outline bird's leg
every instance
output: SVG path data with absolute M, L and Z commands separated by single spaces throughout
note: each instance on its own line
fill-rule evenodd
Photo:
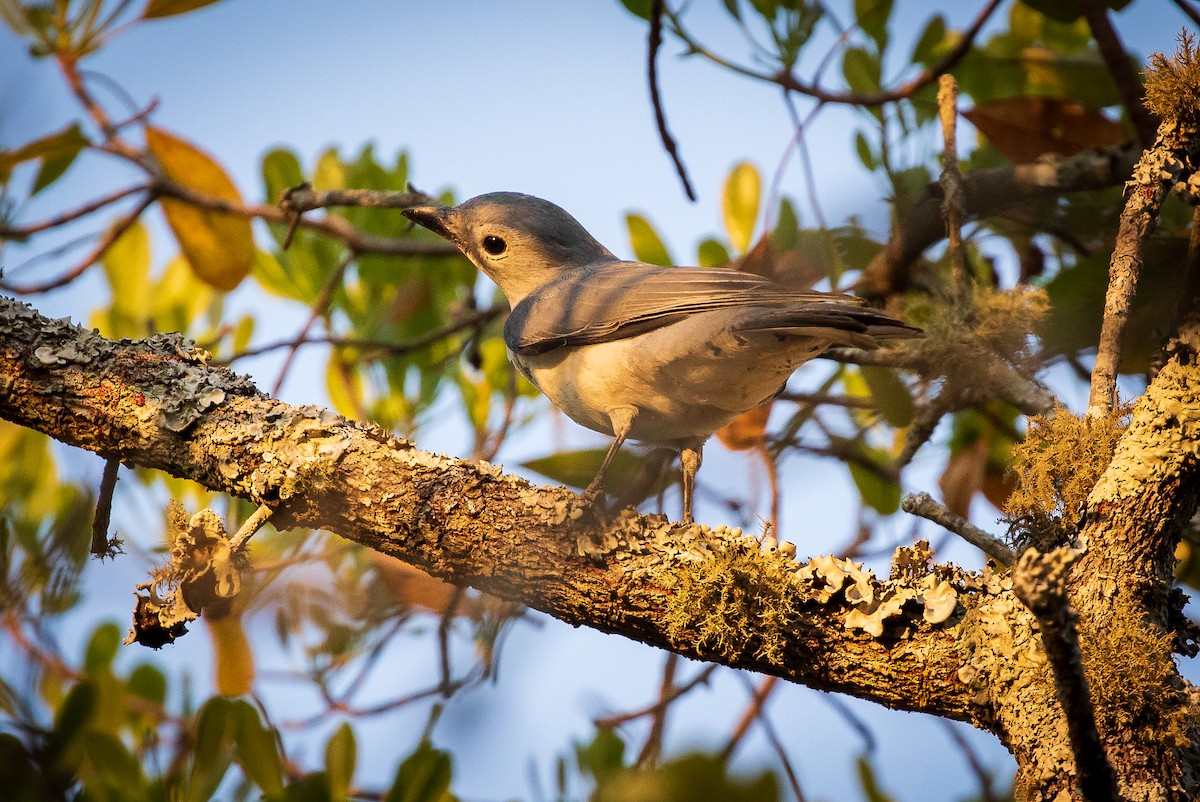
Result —
M 702 460 L 702 443 L 694 446 L 683 447 L 680 452 L 680 460 L 682 472 L 683 510 L 683 522 L 689 524 L 693 522 L 692 510 L 695 492 L 695 477 Z
M 592 503 L 599 497 L 602 492 L 604 477 L 613 459 L 627 437 L 637 413 L 636 407 L 620 407 L 609 411 L 610 419 L 614 434 L 614 440 L 607 452 L 597 473 L 583 493 L 583 497 L 588 504 Z

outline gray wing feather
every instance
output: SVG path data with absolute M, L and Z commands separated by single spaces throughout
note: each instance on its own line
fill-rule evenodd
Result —
M 896 320 L 859 306 L 860 301 L 851 296 L 811 291 L 794 291 L 759 276 L 725 268 L 668 268 L 632 262 L 617 262 L 570 273 L 531 294 L 514 308 L 504 329 L 507 345 L 518 354 L 531 355 L 570 345 L 592 344 L 630 337 L 676 322 L 687 315 L 727 308 L 763 309 L 764 317 L 753 316 L 751 330 L 779 330 L 807 326 L 865 330 L 866 320 L 858 321 L 859 315 L 901 326 Z

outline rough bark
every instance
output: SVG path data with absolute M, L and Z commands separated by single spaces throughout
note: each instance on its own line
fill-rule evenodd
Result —
M 566 622 L 616 633 L 692 657 L 745 668 L 904 709 L 968 721 L 997 733 L 1018 759 L 1018 798 L 1039 800 L 1074 791 L 1068 731 L 1033 618 L 1013 594 L 1011 579 L 999 573 L 968 574 L 950 566 L 931 566 L 920 546 L 899 550 L 892 578 L 882 583 L 851 563 L 822 557 L 798 565 L 733 530 L 676 524 L 629 511 L 602 521 L 563 489 L 536 487 L 489 466 L 424 452 L 369 424 L 351 422 L 319 408 L 289 406 L 259 393 L 247 379 L 206 364 L 205 355 L 174 334 L 118 344 L 62 321 L 50 321 L 23 304 L 0 298 L 0 417 L 127 463 L 156 468 L 273 507 L 276 525 L 325 528 L 449 580 L 532 606 Z M 1169 557 L 1182 519 L 1195 507 L 1200 417 L 1200 371 L 1185 354 L 1160 372 L 1089 505 L 1070 594 L 1079 614 L 1085 672 L 1099 659 L 1120 681 L 1145 692 L 1123 703 L 1091 675 L 1099 727 L 1123 796 L 1130 799 L 1184 799 L 1196 789 L 1195 695 L 1171 664 Z M 1119 671 L 1144 670 L 1123 647 L 1097 637 L 1093 622 L 1110 623 L 1126 599 L 1139 628 L 1157 637 L 1134 642 L 1160 670 L 1153 690 Z

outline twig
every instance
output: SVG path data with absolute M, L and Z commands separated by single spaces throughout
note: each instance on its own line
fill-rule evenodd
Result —
M 439 662 L 441 679 L 443 690 L 442 694 L 443 698 L 449 698 L 452 694 L 452 669 L 449 650 L 449 642 L 450 628 L 465 591 L 462 587 L 454 586 L 451 596 L 440 617 L 438 628 Z
M 731 758 L 754 722 L 760 718 L 766 701 L 778 683 L 778 677 L 767 677 L 752 691 L 750 703 L 743 712 L 728 740 L 719 754 L 721 762 L 728 762 Z
M 657 127 L 664 147 L 674 164 L 688 199 L 693 202 L 697 199 L 675 141 L 668 129 L 659 89 L 657 70 L 657 55 L 662 43 L 662 19 L 666 0 L 653 0 L 649 22 L 648 67 L 648 75 L 649 89 Z
M 870 728 L 839 695 L 828 693 L 818 693 L 818 698 L 834 709 L 859 736 L 863 741 L 864 749 L 867 754 L 875 753 L 877 746 L 877 741 Z M 834 553 L 844 554 L 839 551 Z
M 937 98 L 939 118 L 943 134 L 943 168 L 939 181 L 943 194 L 942 212 L 947 232 L 953 292 L 953 297 L 962 298 L 966 289 L 966 271 L 965 256 L 962 239 L 962 227 L 966 205 L 961 174 L 958 167 L 956 144 L 957 103 L 958 83 L 952 75 L 944 74 L 939 79 Z
M 764 734 L 780 762 L 790 787 L 797 802 L 805 802 L 805 797 L 792 764 L 775 729 L 761 708 L 757 719 Z M 742 679 L 747 688 L 752 694 L 757 693 L 748 676 L 743 675 Z
M 1200 26 L 1200 13 L 1186 0 L 1173 0 L 1176 6 L 1193 21 L 1195 25 Z
M 1008 566 L 1013 564 L 1015 556 L 1010 548 L 1003 542 L 954 513 L 935 500 L 927 493 L 908 494 L 903 500 L 902 507 L 904 511 L 934 522 L 985 552 L 1001 565 Z
M 1106 67 L 1111 76 L 1143 146 L 1148 147 L 1155 141 L 1158 122 L 1143 104 L 1143 87 L 1121 40 L 1108 15 L 1106 4 L 1100 0 L 1081 0 L 1079 5 L 1095 40 Z
M 787 68 L 771 73 L 761 72 L 729 60 L 705 48 L 682 28 L 678 16 L 666 10 L 676 33 L 690 50 L 720 66 L 745 77 L 777 84 L 785 89 L 815 98 L 823 102 L 872 107 L 908 98 L 925 86 L 931 84 L 961 61 L 968 54 L 980 30 L 1003 0 L 989 0 L 952 49 L 937 63 L 924 69 L 914 78 L 897 87 L 870 94 L 830 91 L 816 84 L 803 82 Z
M 21 285 L 0 281 L 0 288 L 18 294 L 38 294 L 62 287 L 72 282 L 97 263 L 119 238 L 123 234 L 132 226 L 155 199 L 155 195 L 151 194 L 143 198 L 134 209 L 121 217 L 100 237 L 95 246 L 79 264 L 56 277 L 45 282 Z
M 324 316 L 327 312 L 336 289 L 341 283 L 350 264 L 357 258 L 357 254 L 351 249 L 326 281 L 313 303 L 310 314 L 288 346 L 288 351 L 270 394 L 277 397 L 289 372 L 298 350 L 317 318 Z
M 339 206 L 402 209 L 437 203 L 435 198 L 410 186 L 408 191 L 403 192 L 386 190 L 348 189 L 318 191 L 313 189 L 307 182 L 283 191 L 278 205 L 287 212 L 300 213 L 320 208 Z
M 952 739 L 963 755 L 969 767 L 976 777 L 979 785 L 979 802 L 1000 802 L 993 788 L 993 778 L 991 773 L 983 764 L 976 751 L 960 731 L 958 723 L 940 718 L 939 722 L 948 736 Z
M 1094 710 L 1083 670 L 1076 628 L 1076 615 L 1070 608 L 1066 587 L 1066 576 L 1076 555 L 1070 548 L 1060 547 L 1048 553 L 1041 553 L 1031 547 L 1022 554 L 1013 571 L 1014 593 L 1030 610 L 1037 620 L 1046 654 L 1054 675 L 1056 691 L 1062 708 L 1075 761 L 1078 789 L 1082 797 L 1090 802 L 1105 802 L 1118 799 L 1114 775 L 1108 761 L 1096 726 Z
M 93 213 L 138 192 L 149 192 L 150 184 L 140 184 L 115 191 L 76 208 L 35 223 L 11 227 L 0 225 L 0 239 L 22 239 L 34 234 L 63 225 Z
M 273 516 L 274 509 L 263 503 L 249 516 L 230 540 L 230 551 L 237 552 L 244 548 L 245 543 Z
M 1134 168 L 1131 179 L 1126 185 L 1126 199 L 1109 268 L 1109 281 L 1096 360 L 1093 368 L 1087 413 L 1088 418 L 1105 417 L 1114 405 L 1117 375 L 1121 361 L 1123 337 L 1143 261 L 1145 245 L 1153 230 L 1160 207 L 1173 182 L 1187 179 L 1179 172 L 1186 169 L 1190 132 L 1171 119 L 1161 125 L 1154 147 L 1144 152 Z
M 664 702 L 655 707 L 651 715 L 650 730 L 636 761 L 638 767 L 644 769 L 652 768 L 657 762 L 661 754 L 667 714 L 670 706 L 670 702 Z M 666 657 L 663 668 L 659 694 L 660 702 L 671 696 L 674 689 L 674 681 L 679 661 L 679 655 L 670 651 Z
M 1125 182 L 1141 151 L 1129 143 L 1120 146 L 1084 151 L 1072 156 L 1047 156 L 1034 163 L 970 171 L 963 176 L 966 218 L 987 217 L 1013 204 L 1049 194 L 1061 194 L 1105 188 Z M 942 191 L 938 183 L 930 183 L 921 198 L 902 211 L 885 248 L 868 263 L 855 286 L 857 294 L 870 298 L 882 298 L 907 289 L 911 266 L 922 253 L 945 236 L 945 226 L 941 211 Z
M 684 684 L 674 687 L 668 695 L 661 697 L 653 703 L 645 707 L 629 712 L 615 714 L 595 719 L 594 723 L 597 728 L 606 729 L 612 729 L 639 718 L 652 715 L 663 706 L 668 705 L 701 685 L 706 685 L 714 672 L 719 667 L 715 664 L 709 664 L 699 671 L 696 676 Z
M 108 533 L 111 517 L 112 502 L 118 475 L 120 460 L 115 458 L 107 458 L 105 463 L 99 488 L 95 515 L 93 520 L 90 550 L 92 556 L 102 560 L 106 557 L 113 557 L 120 550 L 118 541 L 115 537 L 110 539 Z
M 824 405 L 836 406 L 849 408 L 874 410 L 878 407 L 873 398 L 863 397 L 857 397 L 825 393 L 785 392 L 776 397 L 780 400 L 789 401 L 799 404 L 815 406 Z
M 447 337 L 469 328 L 481 325 L 509 310 L 506 303 L 497 303 L 485 309 L 476 311 L 443 327 L 407 341 L 398 343 L 385 340 L 362 338 L 346 338 L 330 335 L 308 337 L 299 342 L 299 346 L 324 344 L 339 347 L 366 349 L 377 349 L 387 352 L 389 356 L 401 356 L 429 346 Z M 213 364 L 226 365 L 238 360 L 260 355 L 292 346 L 295 342 L 294 337 L 247 349 L 222 360 L 214 360 Z

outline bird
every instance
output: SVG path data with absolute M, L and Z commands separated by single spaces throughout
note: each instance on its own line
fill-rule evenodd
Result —
M 502 332 L 511 364 L 576 424 L 615 438 L 583 497 L 592 502 L 602 493 L 603 479 L 616 453 L 627 440 L 671 448 L 681 454 L 683 522 L 692 524 L 695 481 L 705 440 L 739 415 L 781 394 L 794 369 L 835 345 L 872 349 L 888 340 L 921 336 L 919 330 L 846 294 L 791 289 L 762 276 L 724 267 L 670 267 L 618 259 L 564 209 L 542 198 L 515 192 L 491 192 L 454 205 L 423 205 L 403 209 L 404 216 L 450 241 L 501 289 L 511 308 Z

